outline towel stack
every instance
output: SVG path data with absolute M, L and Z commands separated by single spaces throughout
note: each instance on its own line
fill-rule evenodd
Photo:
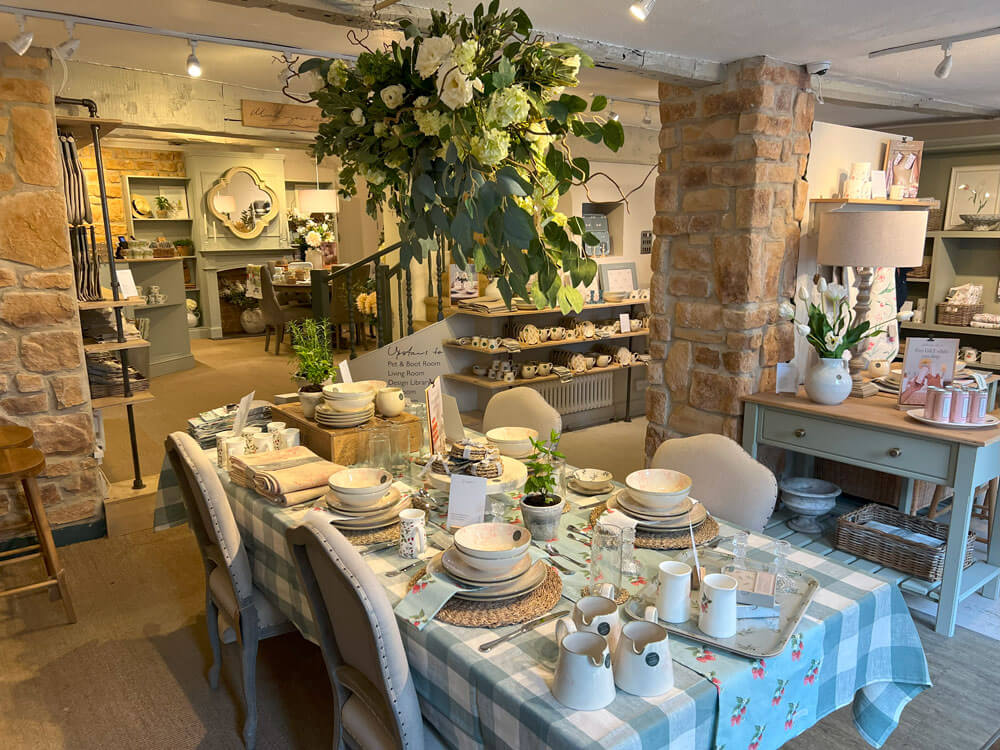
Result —
M 97 398 L 122 395 L 124 390 L 121 363 L 116 355 L 110 354 L 86 355 L 87 370 L 92 398 Z M 130 387 L 133 393 L 149 390 L 148 380 L 134 368 L 129 366 Z
M 1000 314 L 984 313 L 978 313 L 972 316 L 970 327 L 993 329 L 1000 329 Z
M 317 499 L 328 492 L 328 480 L 331 475 L 346 468 L 321 458 L 304 446 L 295 447 L 255 454 L 230 456 L 230 479 L 233 483 L 253 489 L 273 503 L 284 506 L 290 506 Z
M 188 420 L 188 434 L 198 442 L 201 448 L 206 449 L 214 447 L 218 433 L 232 429 L 234 419 L 238 408 L 238 404 L 230 404 L 202 413 Z M 264 428 L 271 419 L 271 405 L 268 401 L 254 400 L 251 404 L 246 426 L 259 426 Z

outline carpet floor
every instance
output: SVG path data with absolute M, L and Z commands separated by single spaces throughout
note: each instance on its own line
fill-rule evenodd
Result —
M 80 621 L 64 626 L 61 606 L 43 593 L 0 601 L 0 745 L 7 750 L 81 750 L 142 747 L 148 750 L 237 750 L 241 748 L 242 700 L 240 696 L 239 655 L 235 645 L 223 646 L 223 677 L 217 692 L 206 683 L 209 649 L 204 619 L 203 571 L 193 535 L 184 527 L 157 533 L 145 532 L 76 544 L 62 550 Z M 903 712 L 901 724 L 885 746 L 889 750 L 978 750 L 1000 727 L 996 708 L 995 671 L 1000 659 L 1000 643 L 961 627 L 950 641 L 918 623 L 935 687 L 919 696 Z M 330 690 L 318 649 L 295 633 L 262 642 L 258 664 L 259 749 L 329 748 L 331 735 Z M 861 750 L 867 747 L 851 724 L 851 708 L 839 710 L 786 746 L 795 750 Z M 4 568 L 0 582 L 5 587 L 36 573 L 34 561 Z

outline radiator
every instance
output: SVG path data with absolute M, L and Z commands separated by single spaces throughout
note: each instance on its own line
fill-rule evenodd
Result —
M 567 383 L 551 381 L 538 384 L 536 388 L 546 401 L 562 415 L 575 413 L 613 405 L 614 392 L 613 383 L 614 372 L 610 372 L 573 379 Z

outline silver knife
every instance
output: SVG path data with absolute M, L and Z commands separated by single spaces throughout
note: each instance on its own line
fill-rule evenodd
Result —
M 555 612 L 552 612 L 534 619 L 522 625 L 513 631 L 501 637 L 483 644 L 479 646 L 479 650 L 485 654 L 497 646 L 531 630 L 538 626 L 547 622 L 567 615 L 571 611 L 566 609 Z
M 378 543 L 370 546 L 361 551 L 360 555 L 365 555 L 389 549 L 398 546 L 398 541 L 389 541 L 387 542 Z

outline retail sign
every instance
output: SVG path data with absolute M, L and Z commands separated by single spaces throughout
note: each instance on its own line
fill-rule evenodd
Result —
M 441 381 L 441 377 L 436 377 L 433 381 L 425 390 L 428 426 L 428 431 L 432 452 L 443 456 L 447 453 L 445 425 Z
M 241 104 L 241 111 L 242 123 L 245 127 L 278 129 L 302 131 L 316 133 L 321 120 L 321 110 L 315 106 L 242 99 Z

